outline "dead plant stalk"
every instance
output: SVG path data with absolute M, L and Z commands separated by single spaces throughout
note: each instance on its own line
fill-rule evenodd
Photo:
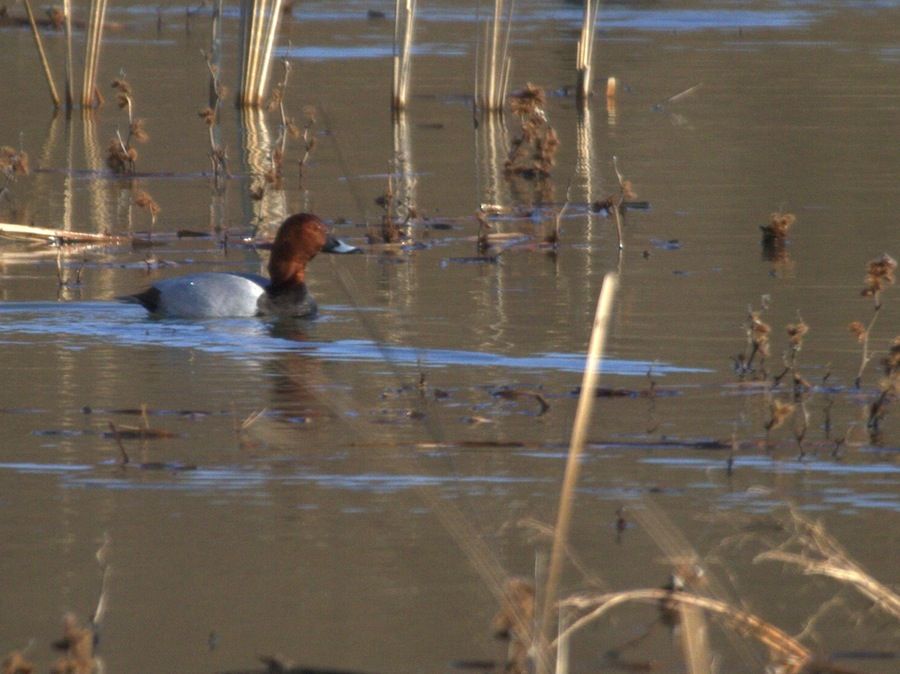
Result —
M 567 636 L 593 622 L 616 606 L 631 602 L 636 602 L 656 604 L 663 601 L 676 603 L 680 605 L 696 607 L 718 615 L 741 631 L 750 634 L 774 652 L 779 654 L 789 663 L 791 672 L 800 672 L 803 666 L 812 660 L 812 653 L 804 646 L 777 627 L 748 612 L 736 608 L 722 601 L 681 591 L 675 592 L 664 589 L 639 589 L 600 595 L 587 595 L 570 597 L 561 602 L 561 606 L 591 611 L 574 622 L 561 635 Z
M 549 642 L 550 631 L 556 611 L 556 598 L 562 571 L 562 565 L 571 524 L 574 493 L 580 470 L 580 459 L 584 446 L 595 398 L 596 383 L 599 375 L 598 368 L 605 344 L 618 277 L 615 273 L 608 273 L 604 279 L 596 309 L 573 429 L 563 483 L 561 490 L 555 531 L 543 601 L 539 649 Z
M 32 33 L 33 38 L 41 61 L 44 72 L 50 91 L 51 97 L 56 109 L 62 104 L 55 85 L 54 80 L 50 67 L 34 17 L 30 2 L 29 0 L 24 0 L 25 7 Z

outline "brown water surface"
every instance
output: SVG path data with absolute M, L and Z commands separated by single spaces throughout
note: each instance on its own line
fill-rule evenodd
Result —
M 896 2 L 623 3 L 601 10 L 595 69 L 620 81 L 615 102 L 596 95 L 582 114 L 571 96 L 580 5 L 522 0 L 513 22 L 513 86 L 533 82 L 548 91 L 547 115 L 560 136 L 551 203 L 538 204 L 502 177 L 506 146 L 519 129 L 512 115 L 473 127 L 471 104 L 475 25 L 473 3 L 421 3 L 410 108 L 395 127 L 388 109 L 392 20 L 367 19 L 367 9 L 391 3 L 301 2 L 281 31 L 279 55 L 293 64 L 285 108 L 299 122 L 305 105 L 317 109 L 316 147 L 298 187 L 298 142 L 289 142 L 284 188 L 250 200 L 278 133 L 278 115 L 222 109 L 222 134 L 234 173 L 220 193 L 211 186 L 206 130 L 196 111 L 206 105 L 210 18 L 201 11 L 186 32 L 183 7 L 158 8 L 132 1 L 112 5 L 99 78 L 109 102 L 92 116 L 54 117 L 28 31 L 2 26 L 0 142 L 27 150 L 33 173 L 14 181 L 0 204 L 0 220 L 100 232 L 147 232 L 150 217 L 132 204 L 134 189 L 148 190 L 161 207 L 153 248 L 68 247 L 61 259 L 70 287 L 59 287 L 56 249 L 33 243 L 0 242 L 0 542 L 0 651 L 25 647 L 45 670 L 64 610 L 86 617 L 96 604 L 101 578 L 93 553 L 108 534 L 111 573 L 99 647 L 108 672 L 215 672 L 253 669 L 257 654 L 279 653 L 303 665 L 380 672 L 445 672 L 455 660 L 500 660 L 506 649 L 489 635 L 495 595 L 466 557 L 479 541 L 506 573 L 530 576 L 547 543 L 515 524 L 524 518 L 553 521 L 595 302 L 604 273 L 622 274 L 601 385 L 633 394 L 599 398 L 577 496 L 573 547 L 607 590 L 662 586 L 673 550 L 638 522 L 641 512 L 663 513 L 735 602 L 795 634 L 835 595 L 803 641 L 823 657 L 850 651 L 879 657 L 840 659 L 842 665 L 870 672 L 896 672 L 896 626 L 850 589 L 752 558 L 789 535 L 774 524 L 789 503 L 824 525 L 871 574 L 886 584 L 898 583 L 900 402 L 888 411 L 877 439 L 866 433 L 865 405 L 878 394 L 879 354 L 853 391 L 861 350 L 845 326 L 872 315 L 872 300 L 860 296 L 866 263 L 884 252 L 900 256 L 897 136 L 900 120 Z M 260 271 L 265 261 L 240 238 L 273 230 L 285 213 L 318 212 L 364 255 L 322 256 L 312 263 L 309 282 L 322 310 L 316 321 L 158 320 L 114 299 L 168 276 L 203 270 Z M 745 347 L 743 321 L 765 294 L 770 297 L 771 375 L 780 370 L 786 325 L 801 316 L 810 326 L 798 363 L 814 389 L 803 398 L 809 426 L 798 444 L 801 412 L 766 436 L 771 396 L 735 376 L 731 359 Z M 123 70 L 152 139 L 141 147 L 134 182 L 112 176 L 104 162 L 108 140 L 127 124 L 107 85 Z M 656 609 L 626 608 L 573 642 L 573 672 L 612 670 L 604 654 L 641 633 Z M 473 262 L 479 204 L 501 205 L 494 229 L 533 237 L 567 199 L 557 253 L 526 240 L 491 262 Z M 388 252 L 365 244 L 365 223 L 377 223 L 389 172 L 423 218 L 411 231 L 418 245 Z M 626 212 L 623 254 L 618 254 L 614 219 L 586 208 L 618 189 L 612 156 L 649 209 Z M 670 672 L 681 667 L 678 640 L 661 627 L 626 656 Z M 763 651 L 738 647 L 714 629 L 713 643 L 723 671 L 760 671 Z M 900 331 L 900 288 L 891 288 L 872 335 L 871 347 L 882 354 Z M 798 216 L 785 247 L 767 256 L 758 229 L 778 209 Z M 121 429 L 149 426 L 172 437 L 121 440 L 132 461 L 124 467 L 109 422 Z M 223 79 L 234 90 L 237 17 L 226 16 Z M 57 78 L 62 71 L 63 36 L 44 33 Z M 497 396 L 504 389 L 539 392 L 550 406 L 544 414 L 535 396 Z M 617 541 L 615 512 L 624 505 L 628 527 Z M 564 593 L 588 587 L 570 568 Z M 455 512 L 468 524 L 461 536 L 445 525 Z M 179 229 L 207 232 L 206 238 L 176 238 Z

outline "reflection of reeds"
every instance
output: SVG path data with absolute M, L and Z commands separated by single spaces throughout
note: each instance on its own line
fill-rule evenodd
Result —
M 395 23 L 394 32 L 393 55 L 392 106 L 395 111 L 404 109 L 407 105 L 411 67 L 411 51 L 415 20 L 417 0 L 395 0 Z
M 503 179 L 503 165 L 507 156 L 509 143 L 506 122 L 504 118 L 490 115 L 486 117 L 476 130 L 476 172 L 479 191 L 483 190 L 481 209 L 487 213 L 491 213 L 505 210 L 509 204 L 508 182 Z
M 42 41 L 36 25 L 32 9 L 29 0 L 24 0 L 26 10 L 32 33 L 50 91 L 55 108 L 59 108 L 61 104 L 55 85 L 49 64 L 44 50 Z
M 591 91 L 593 53 L 596 28 L 596 22 L 600 4 L 599 0 L 585 0 L 584 5 L 583 21 L 580 38 L 578 42 L 576 64 L 577 76 L 576 95 L 581 104 L 585 103 Z
M 84 108 L 94 107 L 95 103 L 99 103 L 100 99 L 96 84 L 97 73 L 104 21 L 107 4 L 107 0 L 92 0 L 90 7 L 87 38 L 85 48 L 83 82 L 81 103 Z
M 282 0 L 242 0 L 240 19 L 241 23 L 240 58 L 240 84 L 238 99 L 239 105 L 257 107 L 262 103 L 266 91 L 275 39 L 278 29 L 282 12 Z
M 484 42 L 481 49 L 476 51 L 476 74 L 475 91 L 476 105 L 483 111 L 493 112 L 502 110 L 508 89 L 511 65 L 511 59 L 508 54 L 513 7 L 515 0 L 510 0 L 504 17 L 504 0 L 495 0 L 494 5 L 493 19 L 484 23 Z M 483 60 L 479 65 L 478 56 L 484 52 Z

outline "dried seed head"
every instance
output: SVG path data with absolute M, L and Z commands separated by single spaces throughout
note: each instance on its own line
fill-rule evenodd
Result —
M 801 318 L 798 323 L 790 324 L 786 326 L 787 333 L 790 339 L 790 344 L 794 347 L 799 347 L 802 343 L 804 337 L 809 330 L 808 326 Z
M 880 257 L 869 261 L 867 265 L 867 272 L 865 280 L 865 286 L 862 292 L 862 296 L 873 296 L 885 289 L 894 283 L 897 264 L 896 260 L 886 253 Z
M 215 123 L 216 119 L 216 113 L 214 109 L 210 107 L 206 107 L 198 112 L 198 115 L 204 122 L 208 127 L 212 127 Z
M 789 213 L 773 212 L 770 216 L 770 222 L 766 225 L 760 227 L 765 237 L 778 240 L 783 240 L 787 235 L 796 218 L 793 214 Z
M 857 340 L 861 343 L 865 340 L 867 332 L 865 325 L 859 321 L 852 321 L 848 326 L 849 331 L 856 336 Z
M 888 353 L 883 362 L 884 369 L 886 376 L 892 379 L 897 379 L 900 383 L 900 336 L 896 336 Z
M 777 428 L 785 422 L 793 413 L 795 409 L 795 405 L 791 403 L 785 402 L 775 399 L 770 406 L 770 419 L 766 426 L 767 431 Z
M 148 210 L 154 220 L 159 213 L 161 209 L 149 193 L 143 190 L 138 190 L 134 196 L 134 204 L 139 207 Z
M 289 136 L 294 139 L 297 139 L 301 137 L 302 133 L 301 129 L 297 126 L 292 119 L 287 121 L 286 126 L 286 130 Z
M 119 93 L 116 98 L 118 107 L 122 109 L 126 108 L 129 104 L 130 98 L 127 94 Z
M 141 143 L 146 143 L 150 138 L 145 128 L 145 120 L 141 118 L 136 118 L 130 126 L 130 133 L 132 138 Z
M 123 78 L 118 78 L 113 81 L 111 85 L 113 89 L 117 90 L 121 94 L 126 96 L 132 94 L 132 89 L 129 83 Z
M 303 113 L 306 120 L 306 125 L 310 126 L 316 123 L 316 110 L 314 106 L 308 105 L 303 108 Z

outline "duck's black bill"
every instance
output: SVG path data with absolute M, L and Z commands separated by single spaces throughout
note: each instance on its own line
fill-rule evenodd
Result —
M 339 254 L 358 253 L 363 251 L 359 248 L 348 244 L 329 234 L 323 247 L 323 252 Z

